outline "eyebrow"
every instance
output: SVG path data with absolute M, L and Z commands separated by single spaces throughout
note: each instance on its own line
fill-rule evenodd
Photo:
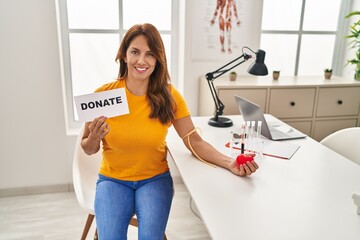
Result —
M 141 50 L 135 47 L 128 47 L 132 49 L 130 50 L 135 50 L 139 51 Z M 148 52 L 154 53 L 152 52 L 154 51 L 150 50 L 145 52 L 150 53 Z

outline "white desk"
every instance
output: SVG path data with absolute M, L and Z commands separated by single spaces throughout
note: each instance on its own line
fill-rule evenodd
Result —
M 237 177 L 227 170 L 219 167 L 215 168 L 202 163 L 192 156 L 177 135 L 176 131 L 171 128 L 167 140 L 170 153 L 191 196 L 195 203 L 212 239 L 217 240 L 230 240 L 235 239 L 258 240 L 272 239 L 281 240 L 324 240 L 341 240 L 360 240 L 360 216 L 356 214 L 356 207 L 351 196 L 355 193 L 360 193 L 360 167 L 323 146 L 319 143 L 310 138 L 295 140 L 290 141 L 301 146 L 294 156 L 289 160 L 267 157 L 258 161 L 260 169 L 250 177 Z M 201 128 L 203 138 L 225 154 L 230 150 L 224 146 L 228 140 L 230 131 L 240 131 L 241 116 L 231 116 L 234 122 L 234 126 L 230 128 L 218 128 L 212 127 L 207 124 L 209 117 L 193 117 L 195 126 Z M 272 115 L 266 118 L 273 119 Z

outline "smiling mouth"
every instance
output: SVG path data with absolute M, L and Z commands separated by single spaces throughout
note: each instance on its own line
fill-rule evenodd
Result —
M 144 72 L 148 69 L 144 67 L 139 68 L 141 67 L 135 67 L 136 70 L 140 72 Z

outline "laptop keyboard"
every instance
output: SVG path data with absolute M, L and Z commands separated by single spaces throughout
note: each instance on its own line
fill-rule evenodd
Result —
M 274 139 L 278 139 L 281 138 L 290 136 L 288 134 L 281 131 L 277 129 L 272 127 L 271 130 L 271 134 Z

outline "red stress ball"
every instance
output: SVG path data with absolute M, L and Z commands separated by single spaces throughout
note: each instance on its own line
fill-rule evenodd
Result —
M 253 161 L 254 159 L 254 154 L 240 154 L 236 159 L 238 167 L 242 164 L 243 164 L 249 161 Z

